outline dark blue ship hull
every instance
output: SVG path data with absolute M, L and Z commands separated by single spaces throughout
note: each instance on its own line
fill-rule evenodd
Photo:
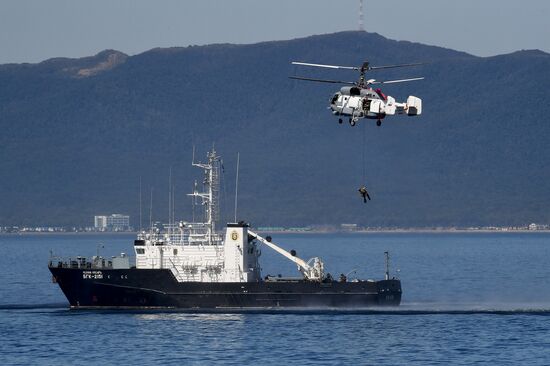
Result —
M 317 282 L 302 280 L 285 280 L 236 283 L 178 282 L 169 269 L 86 269 L 49 266 L 51 273 L 70 303 L 71 308 L 95 308 L 160 309 L 164 308 L 185 309 L 212 309 L 235 308 L 247 309 L 280 307 L 285 308 L 299 307 L 336 308 L 386 306 L 399 306 L 401 299 L 401 285 L 398 279 L 376 281 L 342 282 L 333 281 Z

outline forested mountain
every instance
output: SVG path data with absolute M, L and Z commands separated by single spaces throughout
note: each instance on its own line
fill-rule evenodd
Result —
M 372 226 L 507 225 L 550 222 L 550 93 L 550 55 L 540 51 L 526 51 L 486 58 L 442 48 L 415 43 L 390 40 L 374 33 L 344 32 L 292 40 L 245 45 L 226 44 L 152 50 L 132 57 L 110 50 L 83 59 L 51 59 L 38 64 L 0 64 L 0 225 L 91 225 L 94 213 L 129 213 L 137 226 L 140 179 L 142 183 L 144 215 L 148 217 L 149 193 L 153 187 L 153 219 L 167 218 L 169 168 L 173 170 L 179 217 L 190 218 L 190 201 L 185 195 L 201 173 L 190 166 L 193 144 L 200 159 L 213 144 L 224 157 L 225 174 L 222 186 L 224 213 L 232 212 L 236 155 L 240 151 L 239 217 L 258 225 L 300 225 L 349 222 Z M 404 101 L 409 94 L 423 98 L 423 115 L 415 118 L 400 116 L 385 119 L 380 128 L 372 120 L 355 127 L 340 125 L 327 109 L 328 99 L 339 86 L 295 81 L 286 77 L 295 74 L 355 81 L 357 75 L 350 71 L 298 69 L 289 64 L 291 60 L 359 66 L 366 58 L 374 65 L 422 61 L 429 63 L 419 67 L 372 73 L 368 76 L 378 79 L 425 76 L 424 81 L 384 86 L 384 92 Z M 356 190 L 365 183 L 373 199 L 365 205 Z

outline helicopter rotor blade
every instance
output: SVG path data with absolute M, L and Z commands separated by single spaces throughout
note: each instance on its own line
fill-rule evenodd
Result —
M 299 80 L 310 81 L 327 83 L 340 84 L 352 85 L 356 85 L 356 83 L 354 82 L 344 81 L 334 80 L 320 79 L 303 77 L 295 76 L 289 76 L 290 79 Z
M 357 70 L 361 69 L 357 67 L 347 66 L 329 65 L 325 64 L 318 64 L 299 62 L 294 62 L 294 61 L 290 64 L 297 65 L 306 66 L 317 67 L 335 69 Z
M 368 84 L 373 84 L 371 85 L 378 84 L 388 84 L 406 82 L 415 81 L 424 79 L 424 77 L 416 77 L 418 78 L 401 79 L 395 80 L 381 81 L 377 81 L 373 79 L 368 80 L 367 83 Z
M 398 64 L 394 65 L 376 66 L 369 66 L 368 70 L 375 70 L 384 69 L 397 68 L 404 67 L 417 66 L 425 64 L 426 63 L 409 63 L 407 64 Z

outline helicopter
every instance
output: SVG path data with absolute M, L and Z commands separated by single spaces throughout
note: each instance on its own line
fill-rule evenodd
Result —
M 348 85 L 343 87 L 330 98 L 330 108 L 333 114 L 340 117 L 338 121 L 341 125 L 343 122 L 342 116 L 348 116 L 350 125 L 354 127 L 360 118 L 373 119 L 377 120 L 377 126 L 381 126 L 382 121 L 387 115 L 406 114 L 409 116 L 419 116 L 422 112 L 422 99 L 410 95 L 404 103 L 396 102 L 395 98 L 384 94 L 379 88 L 373 89 L 372 85 L 397 83 L 415 81 L 424 79 L 424 77 L 419 77 L 395 80 L 379 81 L 372 79 L 366 79 L 365 75 L 367 71 L 375 70 L 406 67 L 422 65 L 424 63 L 415 63 L 381 66 L 371 66 L 367 60 L 360 67 L 350 66 L 343 66 L 311 63 L 292 61 L 293 65 L 335 69 L 354 70 L 359 71 L 360 75 L 357 82 L 320 79 L 297 76 L 290 76 L 289 79 Z

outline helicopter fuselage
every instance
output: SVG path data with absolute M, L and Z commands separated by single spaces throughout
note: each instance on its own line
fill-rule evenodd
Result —
M 339 116 L 349 116 L 349 122 L 353 127 L 360 118 L 373 119 L 377 119 L 377 125 L 381 126 L 381 121 L 386 115 L 405 114 L 412 116 L 416 116 L 422 114 L 422 102 L 420 98 L 413 96 L 409 96 L 404 104 L 396 101 L 393 97 L 384 95 L 380 89 L 373 89 L 369 85 L 382 84 L 389 84 L 415 81 L 425 79 L 421 77 L 392 80 L 378 81 L 375 79 L 367 79 L 365 76 L 366 72 L 373 70 L 389 69 L 421 65 L 422 63 L 399 64 L 380 66 L 371 66 L 367 60 L 360 66 L 343 66 L 292 61 L 294 65 L 342 70 L 354 70 L 359 71 L 360 75 L 357 82 L 323 79 L 299 76 L 290 76 L 291 79 L 326 83 L 352 85 L 343 87 L 330 98 L 330 108 L 333 114 Z M 342 118 L 339 118 L 339 123 L 343 123 Z
M 339 92 L 335 93 L 330 100 L 330 108 L 333 114 L 339 116 L 349 116 L 350 120 L 354 122 L 361 118 L 380 120 L 384 118 L 386 115 L 405 114 L 412 116 L 420 115 L 422 110 L 421 106 L 422 104 L 421 99 L 413 96 L 409 96 L 406 103 L 402 103 L 396 102 L 394 98 L 383 94 L 380 89 L 362 88 L 356 86 L 348 87 L 341 87 Z

